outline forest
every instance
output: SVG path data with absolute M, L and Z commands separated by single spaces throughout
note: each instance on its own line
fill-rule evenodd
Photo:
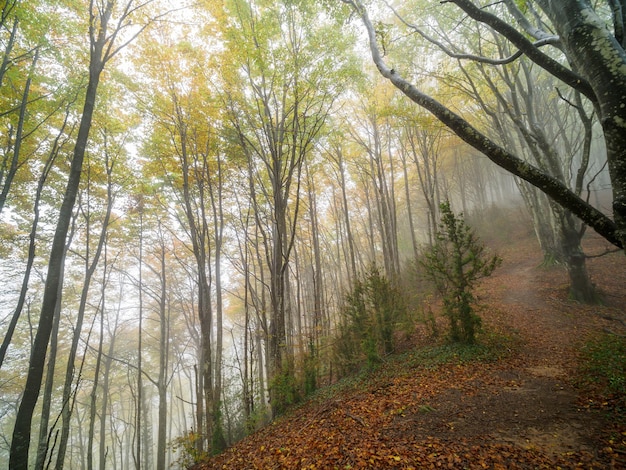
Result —
M 566 277 L 568 301 L 591 306 L 603 300 L 588 270 L 583 238 L 591 231 L 604 243 L 604 253 L 624 251 L 626 240 L 626 3 L 615 0 L 320 0 L 3 0 L 0 4 L 0 277 L 0 457 L 12 469 L 75 468 L 100 469 L 181 468 L 216 454 L 267 425 L 319 389 L 381 362 L 395 351 L 399 337 L 432 320 L 436 302 L 466 301 L 468 317 L 450 315 L 450 339 L 471 344 L 479 321 L 468 312 L 475 298 L 455 285 L 490 275 L 502 260 L 471 231 L 503 246 L 516 243 L 511 220 L 527 219 L 544 265 L 559 265 Z M 468 242 L 459 282 L 437 276 L 456 255 L 441 249 L 452 232 Z

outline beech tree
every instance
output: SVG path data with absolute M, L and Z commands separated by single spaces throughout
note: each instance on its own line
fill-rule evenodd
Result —
M 434 241 L 435 235 L 438 223 L 438 210 L 440 202 L 440 183 L 438 179 L 440 153 L 442 137 L 442 130 L 433 125 L 426 119 L 408 115 L 402 121 L 400 144 L 400 156 L 405 174 L 407 180 L 406 160 L 410 158 L 417 173 L 419 184 L 426 208 L 428 242 L 431 246 Z M 416 242 L 412 241 L 416 252 Z M 409 214 L 409 219 L 412 226 L 412 218 Z
M 395 171 L 392 159 L 394 152 L 393 147 L 393 136 L 391 120 L 386 113 L 386 102 L 390 99 L 385 90 L 375 89 L 371 96 L 363 100 L 360 105 L 361 109 L 356 109 L 350 132 L 351 136 L 367 157 L 361 170 L 364 176 L 369 179 L 368 185 L 371 189 L 371 196 L 373 203 L 374 224 L 379 232 L 379 241 L 376 245 L 376 249 L 382 252 L 383 264 L 385 268 L 385 275 L 392 279 L 397 279 L 400 269 L 400 262 L 398 250 L 397 213 L 395 191 Z
M 593 166 L 602 167 L 596 152 L 592 152 L 594 119 L 590 104 L 585 105 L 579 93 L 574 90 L 560 89 L 558 81 L 523 56 L 512 63 L 494 66 L 478 62 L 456 61 L 456 68 L 443 79 L 462 97 L 469 97 L 479 108 L 486 118 L 489 136 L 564 184 L 580 197 L 584 196 L 595 176 L 588 171 Z M 547 263 L 563 263 L 570 276 L 570 295 L 573 299 L 591 303 L 598 299 L 587 273 L 581 241 L 585 231 L 580 222 L 568 211 L 528 184 L 517 181 L 533 219 L 536 233 Z M 479 33 L 473 24 L 462 33 L 467 39 L 463 47 L 466 51 L 471 47 L 474 54 L 479 55 L 498 49 L 505 55 L 510 54 L 509 45 L 498 35 L 486 44 L 473 39 Z M 457 56 L 460 52 L 453 39 L 446 37 L 446 48 L 450 53 L 453 47 Z M 484 207 L 484 201 L 478 205 Z
M 481 24 L 505 38 L 516 51 L 511 56 L 490 58 L 467 55 L 462 57 L 496 65 L 511 62 L 524 55 L 558 79 L 564 87 L 569 87 L 577 91 L 593 104 L 603 129 L 613 194 L 613 218 L 608 216 L 582 198 L 556 178 L 525 161 L 510 150 L 497 145 L 474 125 L 418 87 L 407 70 L 397 69 L 387 63 L 381 42 L 382 35 L 372 20 L 366 7 L 358 0 L 342 0 L 359 16 L 367 32 L 371 54 L 378 71 L 411 100 L 429 111 L 467 143 L 481 152 L 498 165 L 540 189 L 595 230 L 607 240 L 622 249 L 626 247 L 626 79 L 625 39 L 623 30 L 626 10 L 610 8 L 613 2 L 592 3 L 586 0 L 531 0 L 521 3 L 509 0 L 494 3 L 478 2 L 470 0 L 448 0 L 443 5 L 447 13 L 457 13 L 448 9 L 458 7 L 470 19 Z M 416 32 L 421 32 L 412 20 L 398 14 L 404 26 Z M 543 47 L 554 49 L 555 54 L 544 52 Z M 554 55 L 565 57 L 565 61 L 555 60 Z M 538 27 L 534 17 L 541 18 Z M 515 18 L 514 24 L 505 18 Z

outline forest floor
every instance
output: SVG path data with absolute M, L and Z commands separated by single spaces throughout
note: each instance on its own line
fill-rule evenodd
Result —
M 623 399 L 600 394 L 593 386 L 583 382 L 580 364 L 580 350 L 585 342 L 607 332 L 626 335 L 626 265 L 622 252 L 588 260 L 593 281 L 605 294 L 604 306 L 586 306 L 567 300 L 567 275 L 561 267 L 543 268 L 541 253 L 530 237 L 515 246 L 498 250 L 504 261 L 491 278 L 484 280 L 479 290 L 484 330 L 479 347 L 462 349 L 432 338 L 433 327 L 420 323 L 406 352 L 391 357 L 377 370 L 320 390 L 314 398 L 195 469 L 264 469 L 447 468 L 451 469 L 626 468 L 626 413 Z M 584 244 L 588 255 L 602 253 L 607 246 L 597 235 L 589 234 Z

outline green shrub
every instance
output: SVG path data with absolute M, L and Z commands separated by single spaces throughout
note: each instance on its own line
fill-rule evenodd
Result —
M 318 361 L 315 344 L 310 340 L 308 353 L 305 355 L 303 363 L 304 373 L 304 395 L 307 396 L 313 393 L 317 389 Z
M 481 278 L 490 276 L 497 266 L 501 265 L 501 259 L 497 256 L 487 256 L 483 245 L 473 231 L 465 222 L 462 215 L 456 216 L 450 208 L 449 201 L 440 205 L 442 218 L 434 245 L 427 250 L 421 263 L 425 269 L 425 274 L 433 283 L 444 302 L 444 312 L 450 321 L 450 338 L 454 341 L 458 341 L 470 344 L 474 343 L 477 331 L 480 326 L 480 317 L 475 313 L 473 306 L 475 299 L 473 292 L 477 281 Z
M 211 454 L 216 455 L 222 452 L 227 446 L 226 442 L 226 438 L 224 434 L 224 429 L 222 423 L 223 422 L 222 415 L 222 407 L 221 403 L 218 403 L 215 409 L 214 414 L 212 417 L 213 425 L 213 431 L 211 437 Z
M 170 444 L 173 453 L 179 453 L 176 462 L 182 468 L 187 468 L 196 464 L 209 458 L 210 454 L 208 452 L 199 450 L 199 444 L 203 437 L 202 435 L 191 430 L 187 433 L 174 439 Z
M 292 371 L 286 369 L 272 378 L 269 385 L 272 392 L 272 409 L 275 416 L 280 416 L 291 406 L 299 402 L 300 398 L 295 377 Z
M 342 376 L 357 371 L 365 362 L 369 367 L 379 363 L 383 357 L 393 352 L 395 346 L 394 341 L 394 334 L 400 323 L 406 319 L 407 315 L 401 294 L 391 285 L 390 281 L 373 265 L 365 276 L 363 280 L 356 280 L 351 291 L 346 297 L 344 306 L 341 313 L 341 320 L 335 346 L 335 355 Z

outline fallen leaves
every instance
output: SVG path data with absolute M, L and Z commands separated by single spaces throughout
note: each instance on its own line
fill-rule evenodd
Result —
M 613 458 L 610 450 L 604 449 L 603 459 L 599 460 L 589 451 L 571 451 L 556 455 L 531 445 L 525 446 L 503 443 L 489 430 L 481 429 L 478 435 L 457 430 L 455 422 L 442 419 L 437 400 L 444 390 L 459 401 L 455 405 L 469 404 L 480 383 L 497 397 L 497 389 L 512 382 L 505 379 L 498 379 L 498 364 L 464 364 L 450 364 L 426 371 L 417 369 L 412 377 L 395 378 L 390 386 L 373 383 L 368 390 L 354 390 L 332 401 L 318 405 L 318 409 L 303 407 L 287 417 L 280 419 L 275 425 L 260 431 L 198 468 L 205 469 L 457 469 L 505 469 L 604 468 Z M 438 421 L 441 429 L 436 436 L 423 434 L 423 430 L 436 431 Z M 453 416 L 463 424 L 463 417 Z M 428 383 L 429 387 L 420 387 L 421 383 Z

